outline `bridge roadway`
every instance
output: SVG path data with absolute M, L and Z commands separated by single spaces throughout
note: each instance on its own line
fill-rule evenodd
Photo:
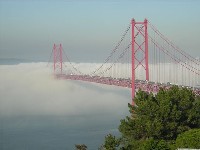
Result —
M 73 75 L 61 74 L 57 74 L 54 76 L 58 79 L 63 79 L 74 80 L 85 81 L 90 82 L 103 84 L 110 85 L 118 86 L 122 87 L 131 88 L 131 79 L 116 78 L 108 77 L 93 76 L 85 75 Z M 158 83 L 147 81 L 139 80 L 135 80 L 135 86 L 136 90 L 140 89 L 143 91 L 156 93 L 158 92 L 160 88 L 167 89 L 168 89 L 173 85 L 169 83 L 166 84 L 162 83 Z M 195 94 L 200 96 L 200 88 L 194 87 L 184 86 L 180 86 L 183 87 L 184 87 L 192 89 Z

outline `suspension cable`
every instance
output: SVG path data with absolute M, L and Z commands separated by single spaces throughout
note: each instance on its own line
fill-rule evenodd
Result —
M 165 41 L 177 51 L 178 51 L 186 58 L 198 65 L 200 65 L 199 62 L 200 64 L 200 60 L 198 60 L 193 57 L 184 51 L 182 50 L 178 47 L 173 44 L 173 42 L 172 42 L 166 37 L 153 25 L 148 21 L 148 22 L 150 26 L 153 30 L 155 32 Z

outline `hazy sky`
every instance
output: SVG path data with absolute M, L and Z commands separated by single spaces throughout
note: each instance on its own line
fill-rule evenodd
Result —
M 21 58 L 26 59 L 48 61 L 52 49 L 53 43 L 62 43 L 65 50 L 72 60 L 73 61 L 81 61 L 88 62 L 103 61 L 104 59 L 119 40 L 123 32 L 126 28 L 132 18 L 134 18 L 138 21 L 143 21 L 145 17 L 160 30 L 165 35 L 181 48 L 195 57 L 200 55 L 200 28 L 199 30 L 200 22 L 200 0 L 137 0 L 85 0 L 0 0 L 0 58 Z

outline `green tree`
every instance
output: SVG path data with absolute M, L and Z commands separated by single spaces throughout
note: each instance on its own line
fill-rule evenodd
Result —
M 190 130 L 185 132 L 179 135 L 176 140 L 176 147 L 179 148 L 193 148 L 200 149 L 200 129 L 192 129 Z
M 79 144 L 81 145 L 77 144 L 75 146 L 76 150 L 87 150 L 87 146 L 84 144 Z
M 136 94 L 135 101 L 137 106 L 133 106 L 129 105 L 131 116 L 127 116 L 125 119 L 121 120 L 121 123 L 118 130 L 122 133 L 122 138 L 121 145 L 126 148 L 133 149 L 139 149 L 138 143 L 143 143 L 150 139 L 156 140 L 153 144 L 157 143 L 158 146 L 159 141 L 163 140 L 169 143 L 173 143 L 176 139 L 179 134 L 194 128 L 200 128 L 200 97 L 195 96 L 192 91 L 186 88 L 179 88 L 178 86 L 174 86 L 167 90 L 161 89 L 156 95 L 145 93 L 147 92 L 140 91 Z
M 104 144 L 101 149 L 112 150 L 116 150 L 116 149 L 119 145 L 120 144 L 120 140 L 118 139 L 114 136 L 110 134 L 109 134 L 105 137 L 105 141 Z
M 162 140 L 155 140 L 152 138 L 149 139 L 144 142 L 143 143 L 141 147 L 138 149 L 145 150 L 170 150 L 170 147 L 166 141 Z

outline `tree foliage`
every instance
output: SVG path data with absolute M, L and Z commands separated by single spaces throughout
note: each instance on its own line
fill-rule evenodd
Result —
M 191 148 L 200 149 L 200 129 L 192 129 L 190 130 L 185 132 L 179 135 L 176 140 L 176 147 L 179 148 Z
M 122 133 L 120 144 L 121 149 L 169 149 L 173 147 L 176 139 L 178 135 L 188 130 L 200 127 L 200 97 L 195 96 L 193 92 L 186 88 L 179 88 L 178 86 L 174 86 L 167 90 L 162 89 L 155 95 L 152 93 L 147 93 L 139 90 L 136 95 L 134 99 L 136 106 L 131 106 L 129 103 L 129 107 L 131 115 L 122 120 L 118 130 Z
M 79 144 L 81 145 L 77 144 L 75 145 L 76 149 L 77 150 L 87 150 L 87 146 L 84 144 Z
M 102 145 L 102 149 L 111 150 L 116 150 L 116 149 L 119 145 L 120 144 L 120 140 L 118 139 L 114 136 L 110 134 L 109 134 L 105 137 L 105 141 L 103 147 Z
M 192 128 L 200 128 L 200 99 L 195 96 L 192 91 L 185 88 L 178 88 L 176 85 L 168 90 L 164 90 L 162 89 L 154 96 L 152 93 L 150 94 L 140 91 L 136 94 L 135 101 L 138 107 L 132 107 L 130 104 L 129 106 L 132 116 L 125 119 L 121 120 L 121 124 L 119 128 L 120 131 L 123 135 L 125 137 L 138 140 L 139 139 L 146 139 L 151 137 L 155 139 L 171 140 L 175 140 L 178 134 L 188 130 Z
M 145 150 L 170 150 L 170 146 L 169 145 L 166 141 L 162 140 L 155 140 L 152 138 L 149 139 L 143 142 L 142 146 L 140 146 L 142 147 L 138 149 Z

